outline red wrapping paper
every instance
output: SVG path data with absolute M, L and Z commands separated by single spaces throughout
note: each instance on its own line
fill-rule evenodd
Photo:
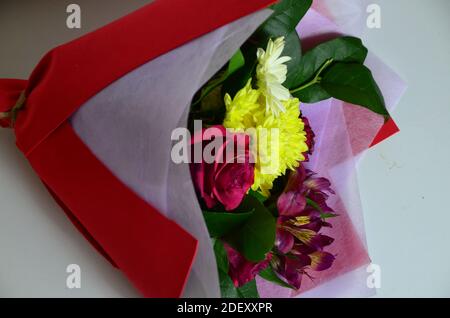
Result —
M 24 110 L 20 112 L 14 127 L 17 139 L 17 146 L 25 155 L 36 172 L 78 228 L 102 254 L 123 271 L 132 283 L 147 297 L 177 297 L 181 295 L 197 249 L 197 240 L 172 221 L 165 217 L 131 191 L 121 182 L 95 157 L 74 132 L 68 120 L 80 106 L 110 84 L 145 63 L 200 36 L 265 7 L 275 1 L 269 0 L 253 0 L 249 1 L 233 0 L 218 1 L 198 0 L 158 0 L 103 28 L 50 51 L 42 60 L 27 81 L 17 80 L 0 80 L 0 111 L 7 112 L 14 106 L 21 92 L 25 90 L 27 99 Z M 9 125 L 9 120 L 2 119 L 2 126 Z

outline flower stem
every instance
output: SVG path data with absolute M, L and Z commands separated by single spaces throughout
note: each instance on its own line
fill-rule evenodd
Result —
M 322 79 L 321 75 L 324 70 L 333 62 L 333 59 L 329 59 L 324 63 L 318 71 L 313 79 L 309 82 L 295 89 L 290 91 L 291 93 L 292 94 L 293 94 L 300 91 L 305 89 L 316 84 L 320 83 Z

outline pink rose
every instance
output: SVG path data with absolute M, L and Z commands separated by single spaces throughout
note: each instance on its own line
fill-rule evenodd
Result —
M 191 143 L 192 154 L 191 173 L 196 190 L 203 200 L 208 208 L 213 208 L 220 202 L 228 212 L 235 209 L 241 204 L 244 197 L 254 182 L 254 164 L 252 163 L 250 149 L 250 137 L 244 134 L 239 134 L 227 132 L 226 128 L 222 126 L 215 126 L 207 129 L 204 129 L 193 137 Z

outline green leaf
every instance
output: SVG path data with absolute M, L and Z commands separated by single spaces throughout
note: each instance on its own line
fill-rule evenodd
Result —
M 233 282 L 228 273 L 229 269 L 229 264 L 228 255 L 224 247 L 223 243 L 219 240 L 213 240 L 214 251 L 218 268 L 219 279 L 221 294 L 223 298 L 259 298 L 259 296 L 256 285 L 256 281 L 254 280 L 243 286 L 239 288 L 236 288 Z
M 243 88 L 252 77 L 256 69 L 257 61 L 257 54 L 256 54 L 258 46 L 253 43 L 247 42 L 241 47 L 241 51 L 244 57 L 245 61 L 245 65 L 239 69 L 234 73 L 230 76 L 227 79 L 224 83 L 222 89 L 222 95 L 226 95 L 224 94 L 227 93 L 233 98 L 239 90 Z
M 255 197 L 259 202 L 264 203 L 267 199 L 266 197 L 259 192 L 257 191 L 255 191 L 251 189 L 250 190 L 248 194 L 249 195 Z
M 285 37 L 285 47 L 282 56 L 290 56 L 291 60 L 288 62 L 286 64 L 288 71 L 287 75 L 286 80 L 283 84 L 286 88 L 292 87 L 295 83 L 297 75 L 296 74 L 300 71 L 302 56 L 302 52 L 300 40 L 298 35 L 296 31 L 294 30 Z
M 270 8 L 275 11 L 264 24 L 260 27 L 259 32 L 264 33 L 268 37 L 273 37 L 286 36 L 290 33 L 295 30 L 300 21 L 312 5 L 312 0 L 281 0 Z
M 219 271 L 219 281 L 221 293 L 222 298 L 240 298 L 240 295 L 232 280 L 228 274 L 220 270 Z
M 313 208 L 321 213 L 321 218 L 324 219 L 333 218 L 339 216 L 333 212 L 327 211 L 323 211 L 321 207 L 320 207 L 318 203 L 309 198 L 306 198 L 307 205 L 311 206 Z
M 238 50 L 233 56 L 230 61 L 228 66 L 228 70 L 227 72 L 228 74 L 232 74 L 245 65 L 245 61 L 244 56 L 241 50 Z
M 239 288 L 237 288 L 237 291 L 240 298 L 259 298 L 259 294 L 257 289 L 256 280 L 253 280 L 251 281 L 245 285 Z
M 214 212 L 204 211 L 203 213 L 205 221 L 211 237 L 220 238 L 241 227 L 246 223 L 253 214 L 255 210 L 251 210 L 250 212 L 241 213 L 231 212 Z
M 199 103 L 215 89 L 225 82 L 228 78 L 245 65 L 245 59 L 243 54 L 241 50 L 238 50 L 229 62 L 226 71 L 222 72 L 218 77 L 212 80 L 202 89 L 200 97 L 192 105 L 196 105 Z
M 325 219 L 334 218 L 339 216 L 338 214 L 330 213 L 322 213 L 320 217 L 323 219 Z
M 308 205 L 312 207 L 316 210 L 322 213 L 325 213 L 321 208 L 318 203 L 317 203 L 311 199 L 307 197 L 306 196 L 306 201 Z
M 224 298 L 239 298 L 240 296 L 237 289 L 234 284 L 228 273 L 229 269 L 229 262 L 227 253 L 222 242 L 218 240 L 213 239 L 213 245 L 217 264 L 218 270 L 219 280 L 219 284 L 221 292 L 221 296 Z
M 226 273 L 228 273 L 229 269 L 229 264 L 228 255 L 223 244 L 220 240 L 213 240 L 214 241 L 213 243 L 214 251 L 218 268 L 220 272 L 220 270 Z
M 276 219 L 258 199 L 248 195 L 244 201 L 244 206 L 251 206 L 255 211 L 243 226 L 236 230 L 231 232 L 224 237 L 224 240 L 243 255 L 248 260 L 254 262 L 262 261 L 266 258 L 266 254 L 273 248 L 275 242 L 276 226 Z
M 269 266 L 264 270 L 259 273 L 259 276 L 264 279 L 268 281 L 278 285 L 286 288 L 295 289 L 290 285 L 285 282 L 276 274 L 271 266 Z
M 321 81 L 321 86 L 333 97 L 343 101 L 365 107 L 374 112 L 385 116 L 389 116 L 382 94 L 369 69 L 363 65 L 359 64 L 336 63 L 327 71 Z
M 298 98 L 301 102 L 308 103 L 315 103 L 331 98 L 331 96 L 321 87 L 319 83 L 316 83 L 306 88 L 293 93 L 292 94 L 293 96 Z
M 256 280 L 251 281 L 242 287 L 236 288 L 230 276 L 222 271 L 219 271 L 219 279 L 221 294 L 222 298 L 259 298 L 259 294 L 257 289 Z
M 223 244 L 220 240 L 216 240 L 214 244 L 214 250 L 217 264 L 218 268 L 219 282 L 221 293 L 222 298 L 238 298 L 239 295 L 235 286 L 228 273 L 229 269 L 229 265 L 228 256 Z
M 346 37 L 340 37 L 321 44 L 304 54 L 303 58 L 299 64 L 298 72 L 295 73 L 295 78 L 292 82 L 292 86 L 287 86 L 291 88 L 299 87 L 314 76 L 326 61 L 331 60 L 335 62 L 356 63 L 362 64 L 366 59 L 368 51 L 364 46 L 361 40 L 357 38 L 348 36 Z

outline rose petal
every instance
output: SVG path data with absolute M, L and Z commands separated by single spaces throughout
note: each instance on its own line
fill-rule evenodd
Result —
M 215 178 L 213 192 L 216 198 L 224 205 L 226 210 L 229 211 L 236 209 L 241 203 L 254 181 L 254 165 L 247 163 L 246 164 L 240 163 L 231 163 L 223 166 L 221 170 L 217 174 Z

